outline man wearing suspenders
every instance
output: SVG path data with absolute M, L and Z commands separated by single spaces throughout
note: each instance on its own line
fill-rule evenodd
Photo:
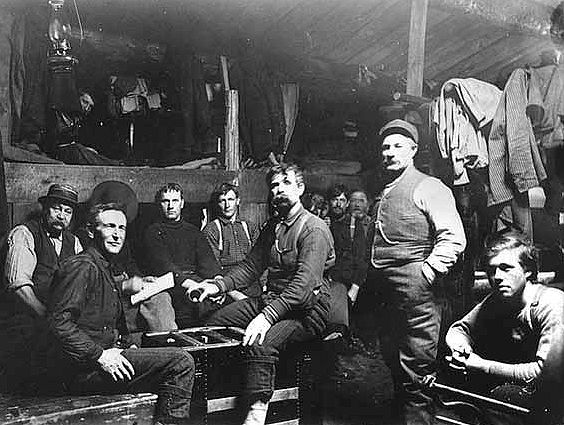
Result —
M 245 328 L 243 341 L 245 373 L 243 392 L 249 408 L 244 425 L 264 425 L 269 403 L 273 394 L 277 363 L 281 352 L 296 343 L 320 338 L 326 329 L 331 301 L 327 272 L 334 265 L 335 255 L 332 235 L 323 220 L 307 211 L 301 204 L 300 197 L 304 192 L 305 187 L 301 170 L 294 164 L 281 163 L 272 167 L 267 176 L 274 215 L 261 230 L 258 240 L 244 260 L 223 276 L 198 282 L 192 281 L 186 287 L 187 291 L 201 290 L 200 300 L 236 289 L 242 289 L 256 281 L 264 270 L 268 269 L 267 291 L 260 297 L 244 299 L 228 305 L 218 312 L 208 321 L 209 325 L 235 326 Z
M 217 217 L 206 225 L 203 232 L 216 258 L 219 262 L 225 274 L 243 260 L 258 238 L 259 232 L 258 226 L 253 222 L 239 217 L 239 209 L 240 199 L 237 187 L 229 183 L 222 183 L 213 193 L 211 199 L 211 206 Z M 229 293 L 230 297 L 235 300 L 243 299 L 247 296 L 255 297 L 260 295 L 262 288 L 258 281 L 241 291 L 235 290 Z

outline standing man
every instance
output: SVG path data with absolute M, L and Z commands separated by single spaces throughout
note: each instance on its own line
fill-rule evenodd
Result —
M 151 274 L 157 276 L 170 272 L 174 273 L 175 286 L 170 292 L 178 326 L 182 328 L 200 325 L 201 316 L 217 308 L 208 301 L 203 306 L 190 301 L 181 285 L 186 278 L 200 280 L 221 275 L 221 268 L 204 235 L 198 228 L 182 219 L 182 210 L 184 206 L 183 192 L 181 186 L 175 183 L 170 183 L 160 188 L 155 195 L 155 201 L 161 212 L 161 221 L 150 225 L 144 233 L 143 241 L 146 261 Z
M 190 354 L 179 348 L 172 347 L 158 348 L 137 348 L 129 342 L 121 295 L 122 289 L 112 276 L 112 263 L 121 250 L 125 240 L 127 222 L 125 208 L 118 204 L 96 204 L 89 211 L 87 222 L 88 233 L 93 242 L 83 253 L 65 260 L 55 277 L 48 307 L 48 322 L 54 334 L 59 350 L 53 361 L 71 394 L 81 394 L 155 392 L 158 396 L 155 412 L 155 422 L 180 424 L 188 421 L 192 388 L 194 380 L 194 361 Z
M 368 265 L 365 260 L 366 244 L 366 236 L 369 219 L 367 215 L 368 207 L 368 200 L 364 191 L 355 191 L 349 196 L 345 186 L 340 184 L 335 186 L 329 191 L 331 224 L 330 228 L 335 241 L 336 263 L 331 272 L 332 279 L 346 285 L 348 298 L 352 305 L 356 302 L 359 290 L 366 278 Z
M 367 242 L 366 237 L 370 220 L 370 216 L 368 215 L 369 203 L 367 194 L 362 190 L 355 190 L 350 194 L 349 208 L 351 219 L 349 228 L 353 244 L 352 248 L 353 270 L 356 270 L 351 281 L 351 285 L 348 292 L 348 296 L 353 304 L 356 302 L 359 290 L 365 281 L 368 267 L 368 263 L 364 259 L 367 246 Z
M 47 194 L 38 199 L 42 208 L 39 219 L 32 219 L 13 228 L 7 237 L 7 250 L 4 271 L 6 286 L 3 296 L 2 314 L 4 323 L 1 328 L 4 338 L 1 371 L 3 378 L 10 387 L 27 391 L 42 384 L 41 370 L 42 356 L 47 356 L 50 340 L 45 322 L 47 301 L 53 277 L 62 260 L 83 250 L 78 238 L 69 229 L 73 215 L 78 203 L 78 192 L 69 184 L 54 184 L 49 187 Z
M 206 225 L 203 232 L 216 258 L 220 263 L 223 273 L 227 272 L 244 259 L 258 239 L 259 231 L 257 224 L 253 222 L 239 217 L 239 211 L 240 199 L 237 187 L 228 183 L 223 183 L 213 193 L 211 198 L 212 208 L 217 209 L 217 217 Z M 236 290 L 227 293 L 234 300 L 242 299 L 248 296 L 255 297 L 260 295 L 263 289 L 258 281 L 241 292 Z
M 464 249 L 466 243 L 464 231 L 451 190 L 437 179 L 422 173 L 414 167 L 414 159 L 418 145 L 418 132 L 415 126 L 401 119 L 394 119 L 381 128 L 383 170 L 385 187 L 376 202 L 374 226 L 370 228 L 370 262 L 373 268 L 371 279 L 384 295 L 388 321 L 382 325 L 382 346 L 385 359 L 392 372 L 397 401 L 402 405 L 406 424 L 433 424 L 433 400 L 422 391 L 422 378 L 435 372 L 441 314 L 435 299 L 435 289 L 437 280 L 448 272 Z
M 258 298 L 249 298 L 230 304 L 219 311 L 208 321 L 209 325 L 235 326 L 245 328 L 243 342 L 246 371 L 244 393 L 250 405 L 244 425 L 261 425 L 265 423 L 269 402 L 273 394 L 277 363 L 281 351 L 298 342 L 319 338 L 326 328 L 330 305 L 327 271 L 334 263 L 335 259 L 332 235 L 323 221 L 304 209 L 300 201 L 305 187 L 301 170 L 294 164 L 279 163 L 269 170 L 267 177 L 272 208 L 275 216 L 263 228 L 257 242 L 244 260 L 233 268 L 223 277 L 201 282 L 188 282 L 188 290 L 202 290 L 200 301 L 211 295 L 222 294 L 234 289 L 244 288 L 257 280 L 264 270 L 268 268 L 267 292 Z
M 540 407 L 537 411 L 552 415 L 556 422 L 549 422 L 545 416 L 529 423 L 557 423 L 563 416 L 555 414 L 562 411 L 561 387 L 563 374 L 564 332 L 564 291 L 547 287 L 537 282 L 538 261 L 536 250 L 524 234 L 517 232 L 508 232 L 496 236 L 488 244 L 484 255 L 487 274 L 493 291 L 464 317 L 452 325 L 446 335 L 446 342 L 452 353 L 451 362 L 454 366 L 465 368 L 470 374 L 469 384 L 493 397 L 529 408 Z M 492 423 L 510 423 L 506 419 L 492 412 Z M 541 405 L 535 406 L 535 399 Z

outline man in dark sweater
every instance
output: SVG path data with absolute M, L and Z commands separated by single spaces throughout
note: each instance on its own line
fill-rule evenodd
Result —
M 175 287 L 170 290 L 177 323 L 180 328 L 198 325 L 201 317 L 210 311 L 217 309 L 213 305 L 214 301 L 209 301 L 205 304 L 197 304 L 190 301 L 181 285 L 189 277 L 196 280 L 215 277 L 222 274 L 221 268 L 210 247 L 204 235 L 198 228 L 182 219 L 182 210 L 184 206 L 183 192 L 181 186 L 175 183 L 170 183 L 159 189 L 155 196 L 155 201 L 160 209 L 162 220 L 149 226 L 144 233 L 143 242 L 146 259 L 150 273 L 157 277 L 171 271 L 174 275 Z
M 366 215 L 366 211 L 362 212 L 356 209 L 353 213 L 348 213 L 350 197 L 348 190 L 343 184 L 337 184 L 328 191 L 330 223 L 330 229 L 334 239 L 336 258 L 335 265 L 330 271 L 333 293 L 338 294 L 341 299 L 347 299 L 352 306 L 356 301 L 358 292 L 366 277 L 368 266 L 365 256 L 367 247 L 366 242 L 366 236 L 369 219 Z M 344 302 L 339 304 L 340 308 L 331 319 L 334 323 L 348 326 L 349 322 L 348 304 Z M 356 191 L 355 196 L 363 195 L 366 200 L 365 193 Z

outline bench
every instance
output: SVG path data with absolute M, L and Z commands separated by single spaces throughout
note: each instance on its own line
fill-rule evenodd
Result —
M 137 394 L 77 396 L 53 397 L 29 397 L 13 395 L 0 395 L 0 424 L 12 425 L 29 424 L 37 425 L 46 424 L 127 424 L 148 425 L 152 424 L 153 411 L 157 396 L 149 393 Z

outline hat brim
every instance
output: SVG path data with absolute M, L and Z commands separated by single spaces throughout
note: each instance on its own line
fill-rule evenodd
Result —
M 379 134 L 384 138 L 389 135 L 394 134 L 399 134 L 409 138 L 410 139 L 415 143 L 417 144 L 418 143 L 413 133 L 410 131 L 402 127 L 392 127 L 388 128 L 384 131 Z
M 90 206 L 101 203 L 121 203 L 125 208 L 126 217 L 128 222 L 132 222 L 136 218 L 138 211 L 138 200 L 136 194 L 130 186 L 122 182 L 113 180 L 108 180 L 97 185 L 93 190 L 88 202 Z

